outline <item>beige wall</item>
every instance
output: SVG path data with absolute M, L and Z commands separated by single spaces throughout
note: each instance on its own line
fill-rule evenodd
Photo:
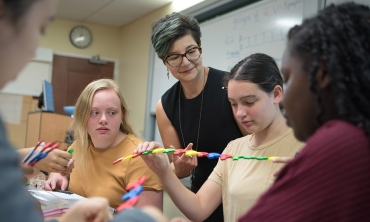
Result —
M 173 6 L 169 4 L 121 28 L 111 27 L 91 24 L 69 20 L 59 19 L 54 20 L 48 28 L 46 34 L 41 40 L 40 47 L 49 48 L 58 53 L 90 57 L 98 54 L 104 58 L 115 59 L 118 63 L 118 72 L 116 80 L 122 91 L 130 110 L 129 116 L 129 120 L 135 132 L 142 136 L 144 128 L 147 90 L 149 69 L 150 51 L 151 43 L 150 39 L 151 35 L 151 25 L 157 20 L 175 10 Z M 79 49 L 72 46 L 69 39 L 69 32 L 75 25 L 85 25 L 92 31 L 93 37 L 93 42 L 87 49 Z
M 60 52 L 68 54 L 87 56 L 90 57 L 98 54 L 102 57 L 113 59 L 119 59 L 120 53 L 120 28 L 92 24 L 80 22 L 69 20 L 59 19 L 55 19 L 50 25 L 47 30 L 46 35 L 42 39 L 40 43 L 40 47 L 49 48 L 57 52 Z M 93 36 L 93 40 L 90 46 L 85 49 L 79 49 L 73 46 L 70 42 L 69 38 L 69 34 L 72 28 L 77 25 L 83 25 L 87 27 L 91 30 Z
M 149 67 L 151 40 L 151 27 L 154 22 L 167 14 L 172 13 L 172 6 L 170 4 L 135 21 L 128 25 L 124 26 L 121 30 L 120 67 L 119 71 L 120 75 L 119 82 L 123 94 L 130 110 L 129 119 L 134 129 L 139 135 L 143 135 L 145 120 L 146 99 L 147 92 Z

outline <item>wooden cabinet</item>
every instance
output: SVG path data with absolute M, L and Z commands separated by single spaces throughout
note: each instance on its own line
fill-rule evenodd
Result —
M 69 129 L 72 119 L 70 116 L 47 112 L 30 112 L 28 115 L 27 123 L 26 140 L 26 144 L 25 142 L 26 147 L 31 147 L 35 145 L 41 138 L 46 142 L 55 142 L 57 141 L 61 143 L 60 149 L 66 149 L 67 145 L 64 143 L 66 135 L 66 131 Z

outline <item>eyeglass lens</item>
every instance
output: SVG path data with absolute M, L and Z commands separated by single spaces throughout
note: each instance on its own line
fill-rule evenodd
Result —
M 201 54 L 199 48 L 195 48 L 191 49 L 183 54 L 174 54 L 167 57 L 166 61 L 170 66 L 175 67 L 179 66 L 182 62 L 184 56 L 185 57 L 191 62 L 195 62 L 194 61 L 198 60 Z

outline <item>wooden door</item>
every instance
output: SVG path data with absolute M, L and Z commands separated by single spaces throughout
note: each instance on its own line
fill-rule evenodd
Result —
M 64 114 L 63 106 L 74 106 L 78 97 L 84 88 L 91 82 L 98 79 L 104 78 L 108 78 L 113 79 L 114 66 L 114 62 L 109 62 L 105 65 L 101 65 L 95 64 L 90 63 L 88 59 L 75 58 L 69 57 L 64 56 L 54 55 L 53 62 L 52 85 L 53 85 L 54 103 L 55 113 Z

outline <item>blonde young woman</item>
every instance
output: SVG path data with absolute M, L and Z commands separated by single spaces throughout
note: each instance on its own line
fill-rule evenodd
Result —
M 162 210 L 163 200 L 163 189 L 159 179 L 145 164 L 141 158 L 135 158 L 112 166 L 112 162 L 120 157 L 131 155 L 137 146 L 143 141 L 136 136 L 127 120 L 127 106 L 122 95 L 113 80 L 105 79 L 100 79 L 89 84 L 83 91 L 79 97 L 76 104 L 73 125 L 75 137 L 75 141 L 71 146 L 74 150 L 73 157 L 75 161 L 75 168 L 72 172 L 69 178 L 58 173 L 52 173 L 49 177 L 45 184 L 45 189 L 49 190 L 60 189 L 65 190 L 68 186 L 68 190 L 85 197 L 96 196 L 101 196 L 108 199 L 111 207 L 115 208 L 122 203 L 121 196 L 126 193 L 125 187 L 130 183 L 135 181 L 144 174 L 147 178 L 144 184 L 144 190 L 140 196 L 137 206 L 154 206 Z

